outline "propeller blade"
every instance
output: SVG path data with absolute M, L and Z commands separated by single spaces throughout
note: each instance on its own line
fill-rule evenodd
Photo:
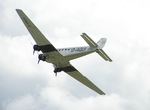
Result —
M 55 77 L 57 77 L 57 71 L 55 74 Z
M 40 60 L 39 58 L 38 63 L 39 65 Z
M 33 52 L 33 56 L 35 52 L 35 51 L 34 49 Z

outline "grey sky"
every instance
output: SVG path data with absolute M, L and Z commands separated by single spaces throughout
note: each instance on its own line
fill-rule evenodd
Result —
M 150 38 L 150 0 L 138 0 L 140 1 L 132 0 L 128 1 L 108 0 L 102 1 L 104 0 L 74 0 L 76 1 L 68 0 L 57 0 L 53 1 L 49 0 L 44 0 L 40 1 L 32 0 L 21 1 L 17 0 L 6 0 L 1 2 L 0 7 L 0 11 L 1 15 L 0 20 L 0 52 L 0 95 L 0 109 L 5 110 L 42 110 L 56 109 L 61 110 L 96 110 L 100 109 L 107 110 L 111 109 L 120 110 L 134 110 L 132 109 L 141 110 L 150 110 L 150 75 L 149 70 L 150 60 L 149 56 L 150 52 L 149 46 Z M 59 73 L 57 78 L 54 74 L 52 65 L 41 61 L 37 66 L 37 61 L 38 59 L 36 53 L 33 57 L 33 52 L 31 43 L 35 43 L 20 19 L 15 10 L 17 8 L 22 9 L 41 31 L 50 41 L 55 47 L 84 46 L 88 44 L 79 36 L 83 32 L 87 33 L 96 42 L 102 37 L 107 37 L 107 42 L 103 50 L 112 58 L 113 62 L 105 62 L 100 56 L 95 53 L 72 61 L 71 62 L 81 73 L 87 77 L 106 93 L 106 96 L 101 96 L 78 82 L 63 72 Z

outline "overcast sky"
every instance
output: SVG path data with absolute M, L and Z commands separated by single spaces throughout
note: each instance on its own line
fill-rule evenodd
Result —
M 117 0 L 44 0 L 40 1 L 34 0 L 0 0 L 0 15 L 1 13 L 0 22 L 0 109 L 5 110 L 101 110 L 150 110 L 150 49 L 149 47 L 150 43 L 150 0 L 123 0 L 125 1 Z M 32 44 L 35 43 L 31 36 L 20 19 L 15 10 L 17 8 L 22 9 L 26 14 L 49 40 L 56 48 L 79 46 L 87 46 L 86 42 L 80 37 L 81 33 L 85 32 L 96 42 L 102 37 L 107 37 L 107 42 L 103 50 L 109 55 L 113 62 L 105 62 L 98 54 L 94 53 L 78 59 L 71 61 L 71 64 L 94 83 L 102 90 L 106 93 L 105 97 L 100 95 L 81 84 L 63 72 L 59 73 L 57 77 L 55 77 L 52 64 L 49 64 L 41 61 L 39 65 L 37 65 L 38 57 L 37 53 L 33 56 Z

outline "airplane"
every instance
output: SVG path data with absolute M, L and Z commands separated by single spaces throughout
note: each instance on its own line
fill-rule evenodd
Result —
M 91 89 L 101 95 L 105 95 L 105 93 L 94 84 L 87 78 L 80 73 L 76 68 L 71 65 L 69 61 L 75 59 L 89 54 L 95 52 L 97 53 L 106 61 L 112 62 L 112 59 L 104 52 L 102 48 L 103 48 L 107 40 L 106 38 L 101 38 L 96 44 L 86 33 L 82 33 L 81 37 L 84 39 L 89 46 L 80 47 L 62 48 L 56 49 L 46 38 L 41 32 L 33 23 L 21 9 L 16 9 L 17 12 L 22 21 L 31 35 L 35 41 L 36 43 L 33 47 L 33 55 L 35 51 L 40 51 L 43 53 L 38 55 L 38 63 L 41 61 L 45 61 L 48 63 L 52 63 L 54 66 L 54 72 L 56 76 L 58 74 L 56 73 L 63 71 L 69 75 L 74 78 L 78 81 Z

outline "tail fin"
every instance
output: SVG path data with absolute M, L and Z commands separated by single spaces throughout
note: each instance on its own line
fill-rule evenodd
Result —
M 99 49 L 101 49 L 105 46 L 107 39 L 105 38 L 101 38 L 97 43 L 99 47 Z

